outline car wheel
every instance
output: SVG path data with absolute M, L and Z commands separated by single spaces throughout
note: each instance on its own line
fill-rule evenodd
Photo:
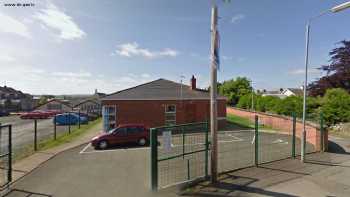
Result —
M 138 144 L 141 146 L 142 146 L 146 145 L 147 141 L 145 138 L 142 138 L 138 140 Z
M 104 150 L 102 149 L 106 149 L 108 146 L 108 142 L 105 140 L 103 140 L 98 143 L 98 148 Z

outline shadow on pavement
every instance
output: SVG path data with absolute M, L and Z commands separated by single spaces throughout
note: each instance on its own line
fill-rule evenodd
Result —
M 303 176 L 310 175 L 309 173 L 296 172 L 296 171 L 285 170 L 273 168 L 261 166 L 258 166 L 258 168 L 261 168 L 271 170 L 282 172 L 287 173 L 301 175 Z
M 219 180 L 218 183 L 212 184 L 208 183 L 202 183 L 198 184 L 198 188 L 188 192 L 185 192 L 181 195 L 188 196 L 203 196 L 210 197 L 233 196 L 239 196 L 245 194 L 255 194 L 267 196 L 291 197 L 296 197 L 296 196 L 288 194 L 277 192 L 269 191 L 261 188 L 250 186 L 252 184 L 259 181 L 259 179 L 248 177 L 231 175 L 226 173 L 226 177 Z
M 5 195 L 5 196 L 10 197 L 14 196 L 18 196 L 35 197 L 54 197 L 51 195 L 41 193 L 33 192 L 28 191 L 19 189 L 10 189 L 12 190 Z
M 337 143 L 330 140 L 328 142 L 328 152 L 332 153 L 343 154 L 350 155 L 350 153 L 346 151 L 343 147 L 338 144 Z

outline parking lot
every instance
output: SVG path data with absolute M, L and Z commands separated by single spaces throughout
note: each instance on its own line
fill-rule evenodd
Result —
M 12 124 L 12 140 L 14 152 L 21 149 L 30 144 L 34 144 L 34 120 L 28 119 L 22 119 L 15 115 L 11 115 L 13 116 L 0 117 L 0 124 Z M 53 138 L 54 132 L 54 126 L 52 118 L 48 119 L 41 119 L 37 120 L 37 136 L 39 140 L 49 138 Z M 6 149 L 7 139 L 8 132 L 5 130 L 0 134 L 1 142 L 1 150 Z M 68 132 L 68 126 L 57 126 L 57 135 L 58 135 L 64 132 Z
M 150 192 L 150 148 L 131 145 L 114 147 L 106 150 L 96 150 L 88 144 L 86 144 L 57 155 L 15 183 L 12 187 L 13 190 L 7 195 L 11 197 L 32 195 L 31 196 L 94 196 L 104 197 L 116 195 L 120 196 L 154 196 L 154 193 Z M 226 168 L 237 169 L 243 165 L 252 164 L 254 155 L 254 148 L 252 142 L 254 136 L 252 131 L 227 131 L 220 134 L 219 143 L 219 166 L 220 172 Z M 289 142 L 290 137 L 282 134 L 266 133 L 260 132 L 261 145 L 260 143 L 261 155 L 265 154 L 279 156 L 275 154 L 284 152 L 283 147 L 290 155 L 290 149 L 291 145 Z M 187 168 L 184 166 L 186 159 L 181 158 L 175 162 L 182 163 L 172 173 L 176 173 L 175 180 L 172 175 L 164 178 L 169 182 L 164 182 L 164 186 L 172 181 L 174 183 L 187 178 Z M 176 196 L 171 187 L 156 194 L 160 196 Z M 192 168 L 190 173 L 194 175 L 203 169 L 198 169 Z M 269 147 L 274 147 L 275 152 L 269 153 L 263 151 L 270 151 Z M 158 149 L 163 148 L 162 143 Z

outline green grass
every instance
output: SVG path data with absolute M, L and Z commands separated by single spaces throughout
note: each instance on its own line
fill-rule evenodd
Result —
M 227 122 L 232 124 L 229 126 L 233 127 L 236 127 L 238 129 L 244 129 L 251 128 L 255 128 L 255 126 L 254 122 L 251 121 L 247 118 L 245 118 L 238 116 L 230 114 L 228 114 L 227 117 Z
M 225 129 L 238 130 L 250 129 L 254 129 L 255 127 L 255 122 L 250 120 L 250 119 L 234 115 L 230 114 L 228 114 L 226 119 L 227 121 L 227 125 Z M 262 129 L 273 132 L 274 130 L 271 126 L 263 125 L 259 125 L 259 129 Z
M 52 139 L 52 138 L 39 141 L 38 146 L 38 151 L 41 151 L 56 147 L 61 145 L 64 144 L 71 142 L 79 137 L 87 131 L 101 122 L 101 118 L 100 118 L 93 121 L 89 122 L 89 124 L 83 125 L 82 124 L 80 130 L 77 125 L 75 128 L 71 130 L 71 134 L 67 133 L 65 133 L 61 134 L 56 137 L 56 140 Z M 33 144 L 30 144 L 21 149 L 17 151 L 15 151 L 14 158 L 13 160 L 16 162 L 35 153 Z

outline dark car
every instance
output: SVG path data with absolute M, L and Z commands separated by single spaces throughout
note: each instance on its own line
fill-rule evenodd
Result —
M 0 117 L 3 116 L 8 116 L 10 113 L 9 112 L 4 110 L 0 110 Z
M 91 141 L 92 146 L 96 149 L 105 149 L 111 146 L 131 143 L 136 143 L 141 146 L 148 144 L 149 140 L 149 128 L 147 128 L 143 125 L 137 124 L 126 124 L 124 125 L 120 125 L 116 128 L 109 131 L 105 133 L 103 133 L 93 138 Z

